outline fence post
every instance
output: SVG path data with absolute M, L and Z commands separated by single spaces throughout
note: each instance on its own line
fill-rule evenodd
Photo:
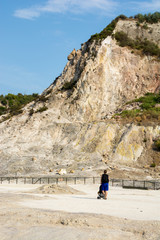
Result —
M 67 184 L 67 176 L 66 178 L 66 186 Z
M 93 177 L 93 184 L 95 184 L 95 177 Z
M 48 185 L 49 183 L 49 177 L 48 179 Z
M 76 185 L 76 180 L 77 180 L 75 176 L 75 180 L 74 182 Z
M 56 180 L 56 184 L 58 184 L 58 177 Z
M 84 185 L 85 183 L 85 176 L 84 178 Z
M 18 184 L 18 178 L 16 178 L 16 184 Z

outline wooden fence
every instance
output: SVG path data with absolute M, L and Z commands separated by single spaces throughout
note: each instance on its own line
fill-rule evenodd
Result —
M 65 184 L 100 184 L 100 177 L 65 177 L 61 176 L 59 177 L 0 177 L 0 184 Z M 159 190 L 160 188 L 160 181 L 150 181 L 130 180 L 126 180 L 114 179 L 110 179 L 110 186 L 117 186 L 125 188 L 147 189 Z

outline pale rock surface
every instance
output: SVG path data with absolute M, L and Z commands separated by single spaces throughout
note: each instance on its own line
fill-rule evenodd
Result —
M 156 23 L 158 24 L 141 23 L 140 26 L 137 26 L 137 22 L 135 20 L 132 19 L 128 20 L 124 20 L 126 21 L 120 20 L 119 20 L 116 26 L 115 31 L 116 32 L 124 31 L 127 35 L 133 39 L 137 39 L 138 38 L 144 40 L 146 39 L 155 43 L 160 47 L 160 22 Z M 146 26 L 146 30 L 145 28 L 144 26 Z
M 123 107 L 126 102 L 143 95 L 147 92 L 156 92 L 160 86 L 160 63 L 152 58 L 133 54 L 128 48 L 121 48 L 117 44 L 111 37 L 107 37 L 100 45 L 89 41 L 83 44 L 80 50 L 74 50 L 68 58 L 69 60 L 61 75 L 42 94 L 46 101 L 32 102 L 25 107 L 23 113 L 8 120 L 0 123 L 0 152 L 1 166 L 0 171 L 1 175 L 37 175 L 56 174 L 57 170 L 66 169 L 67 173 L 82 174 L 97 174 L 98 171 L 113 165 L 117 167 L 122 166 L 135 167 L 149 164 L 153 161 L 152 156 L 152 148 L 153 140 L 160 135 L 160 126 L 137 126 L 133 124 L 122 124 L 109 120 L 118 109 Z M 129 24 L 120 20 L 117 26 L 117 31 L 121 29 L 123 25 Z M 41 113 L 36 111 L 44 106 L 47 106 L 47 110 Z M 34 114 L 29 114 L 33 108 Z M 152 24 L 153 29 L 158 27 Z

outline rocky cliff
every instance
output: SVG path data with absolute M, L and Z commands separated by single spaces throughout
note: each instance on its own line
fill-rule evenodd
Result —
M 1 117 L 0 130 L 0 152 L 1 166 L 0 171 L 1 175 L 8 175 L 19 174 L 17 175 L 49 174 L 54 175 L 60 168 L 65 168 L 68 174 L 98 174 L 103 168 L 109 168 L 111 175 L 121 177 L 121 171 L 125 170 L 123 177 L 131 176 L 131 171 L 134 177 L 140 175 L 140 177 L 152 175 L 152 177 L 159 177 L 159 152 L 153 149 L 154 139 L 160 136 L 160 125 L 156 124 L 138 125 L 134 123 L 126 123 L 116 121 L 111 119 L 115 112 L 123 107 L 125 103 L 143 95 L 148 92 L 155 92 L 160 90 L 160 64 L 158 60 L 153 57 L 135 53 L 128 47 L 120 47 L 113 37 L 109 36 L 98 44 L 94 41 L 89 41 L 83 44 L 79 50 L 73 50 L 68 57 L 68 62 L 61 75 L 44 91 L 39 99 L 29 104 L 24 108 L 22 113 L 3 122 L 4 116 Z M 136 36 L 135 31 L 141 36 L 148 37 L 148 33 L 143 32 L 139 33 L 140 29 L 135 30 L 135 21 L 123 20 L 119 20 L 113 33 L 122 29 L 132 37 Z M 157 24 L 151 24 L 149 36 L 159 45 L 160 35 L 160 26 L 158 22 Z M 156 166 L 153 170 L 149 167 L 152 162 L 156 162 Z

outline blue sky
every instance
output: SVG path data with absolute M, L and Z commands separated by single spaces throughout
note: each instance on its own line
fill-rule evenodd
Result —
M 134 0 L 130 1 L 124 0 L 67 0 L 0 0 L 0 94 L 4 94 L 11 93 L 16 94 L 20 92 L 24 94 L 40 93 L 51 84 L 58 75 L 62 72 L 64 67 L 67 62 L 67 56 L 74 48 L 79 49 L 82 43 L 88 40 L 92 34 L 99 32 L 116 17 L 121 14 L 128 16 L 133 16 L 138 13 L 146 13 L 160 11 L 160 0 Z

